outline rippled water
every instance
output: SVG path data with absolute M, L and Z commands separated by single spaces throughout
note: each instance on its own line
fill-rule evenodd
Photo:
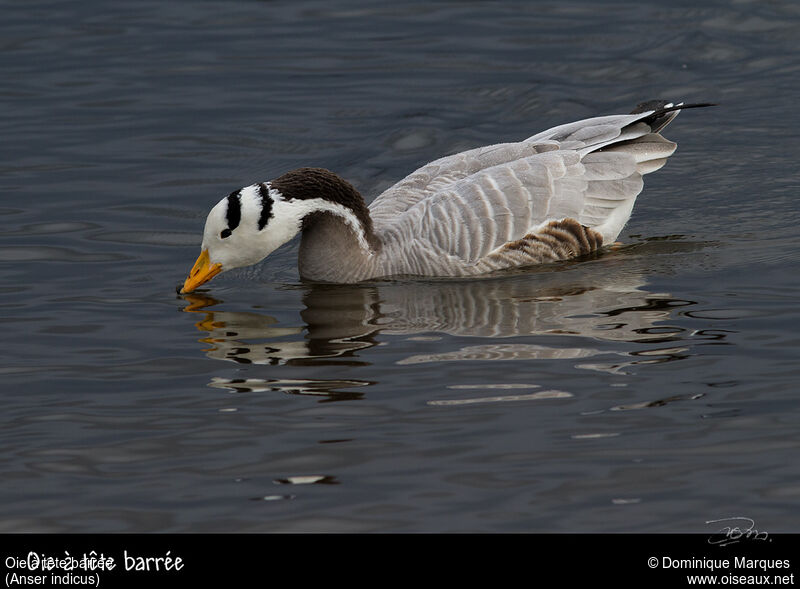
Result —
M 150 532 L 221 531 L 491 531 L 495 532 L 706 531 L 708 519 L 746 515 L 768 532 L 800 530 L 799 277 L 798 118 L 800 11 L 795 2 L 501 2 L 497 3 L 207 2 L 66 3 L 0 1 L 4 17 L 0 39 L 0 155 L 0 294 L 3 328 L 0 531 Z M 680 148 L 665 168 L 648 178 L 620 247 L 590 259 L 480 280 L 392 281 L 337 287 L 302 283 L 296 271 L 296 241 L 259 266 L 220 277 L 202 294 L 180 297 L 174 291 L 195 259 L 207 209 L 231 190 L 306 165 L 329 167 L 372 197 L 423 163 L 460 149 L 518 139 L 561 122 L 628 109 L 647 98 L 719 102 L 718 108 L 683 112 L 666 133 Z

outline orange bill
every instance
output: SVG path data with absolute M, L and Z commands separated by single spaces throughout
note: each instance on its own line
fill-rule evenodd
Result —
M 207 282 L 222 271 L 222 264 L 218 263 L 210 264 L 208 249 L 202 251 L 185 282 L 181 290 L 181 294 L 192 292 L 201 285 Z

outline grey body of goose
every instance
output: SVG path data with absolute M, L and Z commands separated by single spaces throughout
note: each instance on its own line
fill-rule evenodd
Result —
M 643 188 L 642 176 L 661 168 L 677 146 L 658 133 L 682 110 L 709 104 L 675 105 L 661 100 L 642 103 L 630 114 L 602 116 L 557 126 L 520 142 L 485 146 L 442 158 L 421 167 L 374 199 L 369 207 L 354 187 L 331 171 L 312 167 L 293 170 L 274 180 L 245 187 L 222 199 L 208 214 L 199 258 L 179 292 L 190 292 L 225 270 L 255 264 L 300 232 L 299 267 L 301 277 L 314 281 L 349 283 L 394 276 L 447 277 L 476 276 L 498 270 L 547 263 L 587 254 L 615 240 L 629 219 L 637 196 Z

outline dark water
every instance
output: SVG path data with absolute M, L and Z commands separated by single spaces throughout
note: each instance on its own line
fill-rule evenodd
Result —
M 394 2 L 52 2 L 0 1 L 0 194 L 0 298 L 3 306 L 0 531 L 144 532 L 251 531 L 352 532 L 493 532 L 708 531 L 707 520 L 746 515 L 766 532 L 800 531 L 800 373 L 798 125 L 800 10 L 796 2 Z M 334 169 L 372 197 L 425 162 L 460 149 L 523 138 L 557 123 L 622 111 L 650 98 L 719 102 L 718 108 L 683 112 L 666 134 L 680 146 L 666 167 L 648 179 L 620 248 L 592 259 L 475 281 L 389 281 L 362 286 L 322 287 L 299 281 L 294 241 L 258 267 L 219 277 L 203 295 L 179 297 L 174 292 L 197 255 L 203 222 L 209 207 L 232 190 L 306 164 Z

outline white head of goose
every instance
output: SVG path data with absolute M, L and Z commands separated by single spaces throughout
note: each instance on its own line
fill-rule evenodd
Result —
M 676 104 L 652 100 L 641 104 L 631 114 L 596 117 L 555 127 L 520 142 L 491 145 L 448 156 L 425 165 L 378 196 L 368 207 L 352 185 L 328 170 L 310 167 L 291 171 L 270 182 L 251 185 L 224 197 L 208 214 L 199 258 L 179 292 L 189 293 L 221 272 L 256 263 L 302 231 L 298 267 L 302 278 L 318 281 L 349 283 L 390 276 L 451 277 L 473 276 L 508 268 L 540 264 L 587 254 L 614 241 L 630 217 L 636 197 L 643 188 L 642 176 L 661 168 L 677 147 L 658 133 L 683 109 L 711 105 L 707 104 Z

